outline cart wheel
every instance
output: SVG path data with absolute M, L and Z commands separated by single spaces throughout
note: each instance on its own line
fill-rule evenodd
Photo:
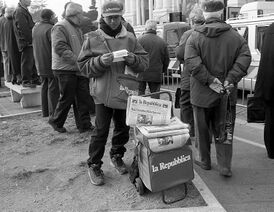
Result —
M 144 185 L 141 179 L 140 178 L 136 178 L 135 181 L 135 186 L 137 190 L 137 192 L 140 194 L 138 195 L 143 195 L 144 193 Z

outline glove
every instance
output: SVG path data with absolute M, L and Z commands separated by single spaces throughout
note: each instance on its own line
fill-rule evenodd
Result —
M 111 53 L 107 53 L 102 55 L 101 54 L 100 61 L 104 66 L 110 66 L 113 60 L 113 54 Z
M 128 65 L 131 65 L 135 63 L 136 58 L 134 57 L 136 57 L 134 53 L 130 52 L 129 51 L 128 56 L 124 57 L 125 60 Z
M 222 93 L 224 90 L 223 84 L 222 84 L 218 78 L 215 78 L 211 84 L 209 85 L 210 89 L 211 89 L 216 92 L 218 93 Z
M 231 82 L 230 84 L 229 81 L 225 80 L 224 83 L 224 87 L 227 93 L 230 94 L 232 89 L 234 88 L 234 86 Z

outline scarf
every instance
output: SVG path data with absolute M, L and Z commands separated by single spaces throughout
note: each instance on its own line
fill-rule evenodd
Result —
M 101 29 L 108 35 L 112 37 L 114 37 L 119 33 L 120 33 L 122 28 L 122 24 L 120 22 L 120 24 L 114 31 L 110 26 L 109 27 L 103 19 L 102 16 L 99 21 L 100 26 L 100 30 Z

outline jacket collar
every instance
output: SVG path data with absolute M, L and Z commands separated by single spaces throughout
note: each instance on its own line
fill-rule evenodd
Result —
M 98 30 L 104 38 L 108 39 L 112 39 L 126 37 L 127 33 L 127 32 L 126 28 L 122 25 L 122 27 L 121 32 L 116 35 L 115 38 L 108 35 L 101 29 L 98 29 Z

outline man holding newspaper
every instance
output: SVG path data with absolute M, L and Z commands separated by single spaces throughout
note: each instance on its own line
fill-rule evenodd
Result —
M 102 161 L 109 132 L 110 124 L 112 118 L 114 123 L 114 128 L 112 140 L 112 146 L 110 151 L 111 165 L 115 167 L 120 174 L 126 174 L 127 170 L 122 158 L 126 150 L 124 146 L 128 141 L 129 137 L 129 128 L 126 124 L 126 106 L 128 94 L 132 92 L 130 88 L 121 83 L 131 79 L 125 73 L 128 67 L 135 74 L 144 71 L 148 66 L 148 55 L 137 41 L 134 35 L 126 30 L 126 28 L 121 23 L 123 11 L 123 5 L 116 1 L 106 1 L 102 7 L 102 16 L 100 20 L 100 28 L 94 32 L 90 32 L 85 39 L 82 49 L 78 58 L 78 62 L 81 72 L 93 80 L 91 87 L 91 92 L 96 105 L 96 115 L 95 128 L 92 134 L 89 148 L 88 173 L 92 184 L 96 185 L 100 185 L 104 184 L 104 176 L 101 167 L 103 162 Z

